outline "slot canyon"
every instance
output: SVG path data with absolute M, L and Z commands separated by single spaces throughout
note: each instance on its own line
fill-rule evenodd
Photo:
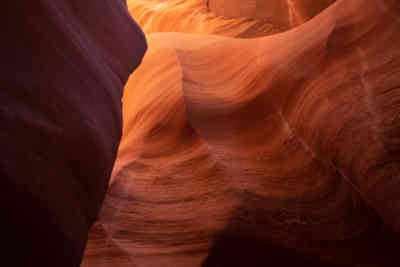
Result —
M 396 0 L 109 0 L 102 1 L 52 0 L 22 1 L 6 3 L 2 48 L 0 107 L 0 143 L 3 150 L 0 157 L 2 227 L 4 234 L 3 260 L 14 266 L 106 267 L 334 267 L 398 267 L 400 263 L 397 247 L 400 242 L 400 2 Z

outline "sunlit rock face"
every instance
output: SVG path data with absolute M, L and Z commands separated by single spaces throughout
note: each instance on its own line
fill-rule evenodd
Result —
M 199 34 L 216 34 L 230 37 L 245 38 L 264 36 L 278 33 L 300 25 L 320 12 L 335 0 L 275 0 L 271 1 L 257 0 L 233 0 L 229 1 L 217 0 L 127 0 L 128 9 L 146 34 L 161 32 L 178 32 Z
M 124 134 L 110 190 L 97 231 L 96 244 L 100 246 L 105 232 L 112 252 L 103 247 L 107 258 L 91 257 L 92 262 L 110 264 L 116 259 L 121 264 L 143 266 L 228 266 L 254 266 L 259 261 L 262 267 L 269 262 L 279 263 L 288 261 L 338 264 L 344 266 L 397 266 L 396 256 L 390 250 L 398 230 L 397 190 L 396 181 L 398 173 L 398 94 L 399 41 L 395 32 L 398 27 L 398 7 L 389 2 L 342 1 L 336 4 L 310 22 L 283 34 L 260 39 L 240 40 L 211 36 L 172 34 L 156 34 L 149 37 L 150 49 L 142 65 L 129 81 L 124 98 Z
M 271 16 L 260 17 L 244 16 L 247 14 L 230 14 L 236 12 L 228 12 L 228 14 L 224 14 L 225 6 L 220 6 L 213 8 L 219 3 L 205 0 L 127 0 L 128 9 L 146 34 L 161 32 L 177 32 L 201 34 L 215 34 L 232 37 L 245 38 L 269 35 L 283 31 L 289 28 L 289 16 L 287 6 L 285 4 L 286 9 L 282 9 L 280 13 L 277 13 L 277 6 L 282 6 L 282 4 L 275 5 L 274 9 L 269 9 L 269 15 L 273 11 Z M 226 5 L 227 10 L 240 10 L 242 1 L 231 2 Z M 305 19 L 305 17 L 290 20 L 297 25 L 300 21 Z M 274 3 L 280 1 L 269 1 Z
M 89 228 L 95 220 L 105 194 L 122 131 L 121 110 L 121 98 L 124 85 L 130 74 L 139 64 L 146 49 L 145 37 L 139 27 L 131 18 L 123 0 L 103 1 L 57 0 L 23 1 L 7 1 L 2 9 L 3 26 L 1 43 L 0 82 L 0 146 L 2 150 L 0 157 L 0 179 L 1 188 L 0 199 L 2 239 L 1 259 L 4 266 L 59 266 L 63 267 L 80 266 Z
M 195 13 L 187 21 L 183 0 L 181 8 L 161 9 L 178 5 L 178 1 L 159 1 L 160 7 L 151 11 L 147 6 L 157 1 L 128 1 L 129 9 L 146 31 L 180 31 L 184 33 L 161 33 L 148 35 L 149 49 L 141 65 L 129 79 L 123 98 L 123 134 L 108 193 L 98 223 L 89 236 L 90 240 L 83 266 L 136 266 L 140 267 L 185 266 L 399 266 L 397 247 L 400 240 L 400 116 L 400 5 L 398 1 L 366 0 L 339 0 L 307 22 L 279 34 L 262 33 L 269 37 L 240 39 L 240 30 L 232 24 L 221 31 L 219 21 L 230 22 L 215 15 L 208 23 L 200 24 L 201 12 Z M 205 33 L 223 32 L 219 35 L 197 34 L 203 28 Z M 194 2 L 186 1 L 188 10 Z M 242 30 L 250 37 L 248 27 Z M 213 18 L 218 26 L 212 26 Z M 179 18 L 186 23 L 179 24 Z

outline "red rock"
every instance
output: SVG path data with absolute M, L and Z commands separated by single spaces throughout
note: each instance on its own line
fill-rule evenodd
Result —
M 302 24 L 320 12 L 335 0 L 275 0 L 271 1 L 247 0 L 232 0 L 228 1 L 222 0 L 187 0 L 183 1 L 179 0 L 128 0 L 128 9 L 143 29 L 146 34 L 161 32 L 177 32 L 197 34 L 215 34 L 232 37 L 243 38 L 252 38 L 274 34 Z
M 399 183 L 400 89 L 400 7 L 398 1 L 364 0 L 340 0 L 306 23 L 289 31 L 261 38 L 241 39 L 210 35 L 191 35 L 180 33 L 161 33 L 148 35 L 149 49 L 142 64 L 129 80 L 123 98 L 124 130 L 112 179 L 99 224 L 105 233 L 96 235 L 96 243 L 89 243 L 90 251 L 83 266 L 112 266 L 115 261 L 131 266 L 146 267 L 175 266 L 398 266 L 397 245 L 399 241 L 400 213 Z M 97 245 L 104 249 L 105 239 L 111 244 L 107 257 L 95 254 Z

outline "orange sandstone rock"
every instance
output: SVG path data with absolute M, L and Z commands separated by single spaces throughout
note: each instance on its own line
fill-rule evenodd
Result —
M 288 31 L 262 38 L 242 39 L 211 35 L 191 35 L 180 33 L 161 33 L 148 35 L 149 49 L 142 64 L 129 79 L 123 99 L 124 129 L 109 190 L 98 225 L 104 232 L 102 245 L 107 239 L 114 251 L 129 258 L 126 266 L 150 267 L 173 266 L 399 266 L 396 248 L 399 241 L 400 213 L 399 159 L 400 151 L 400 34 L 400 7 L 398 1 L 359 0 L 342 0 L 336 2 L 311 20 Z M 83 266 L 95 266 L 92 262 L 112 266 L 113 256 L 103 257 L 89 253 Z M 101 238 L 89 245 L 90 251 L 95 252 Z

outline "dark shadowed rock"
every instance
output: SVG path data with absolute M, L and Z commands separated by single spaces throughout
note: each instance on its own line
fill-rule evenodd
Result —
M 2 241 L 4 248 L 1 259 L 10 266 L 79 266 L 90 226 L 95 220 L 106 190 L 121 134 L 121 98 L 124 85 L 130 73 L 139 65 L 147 47 L 144 35 L 128 13 L 124 1 L 82 1 L 78 0 L 60 1 L 43 0 L 37 1 L 7 1 L 2 10 L 2 26 L 0 76 L 0 146 L 2 150 L 0 157 L 0 179 L 1 191 L 0 198 Z

